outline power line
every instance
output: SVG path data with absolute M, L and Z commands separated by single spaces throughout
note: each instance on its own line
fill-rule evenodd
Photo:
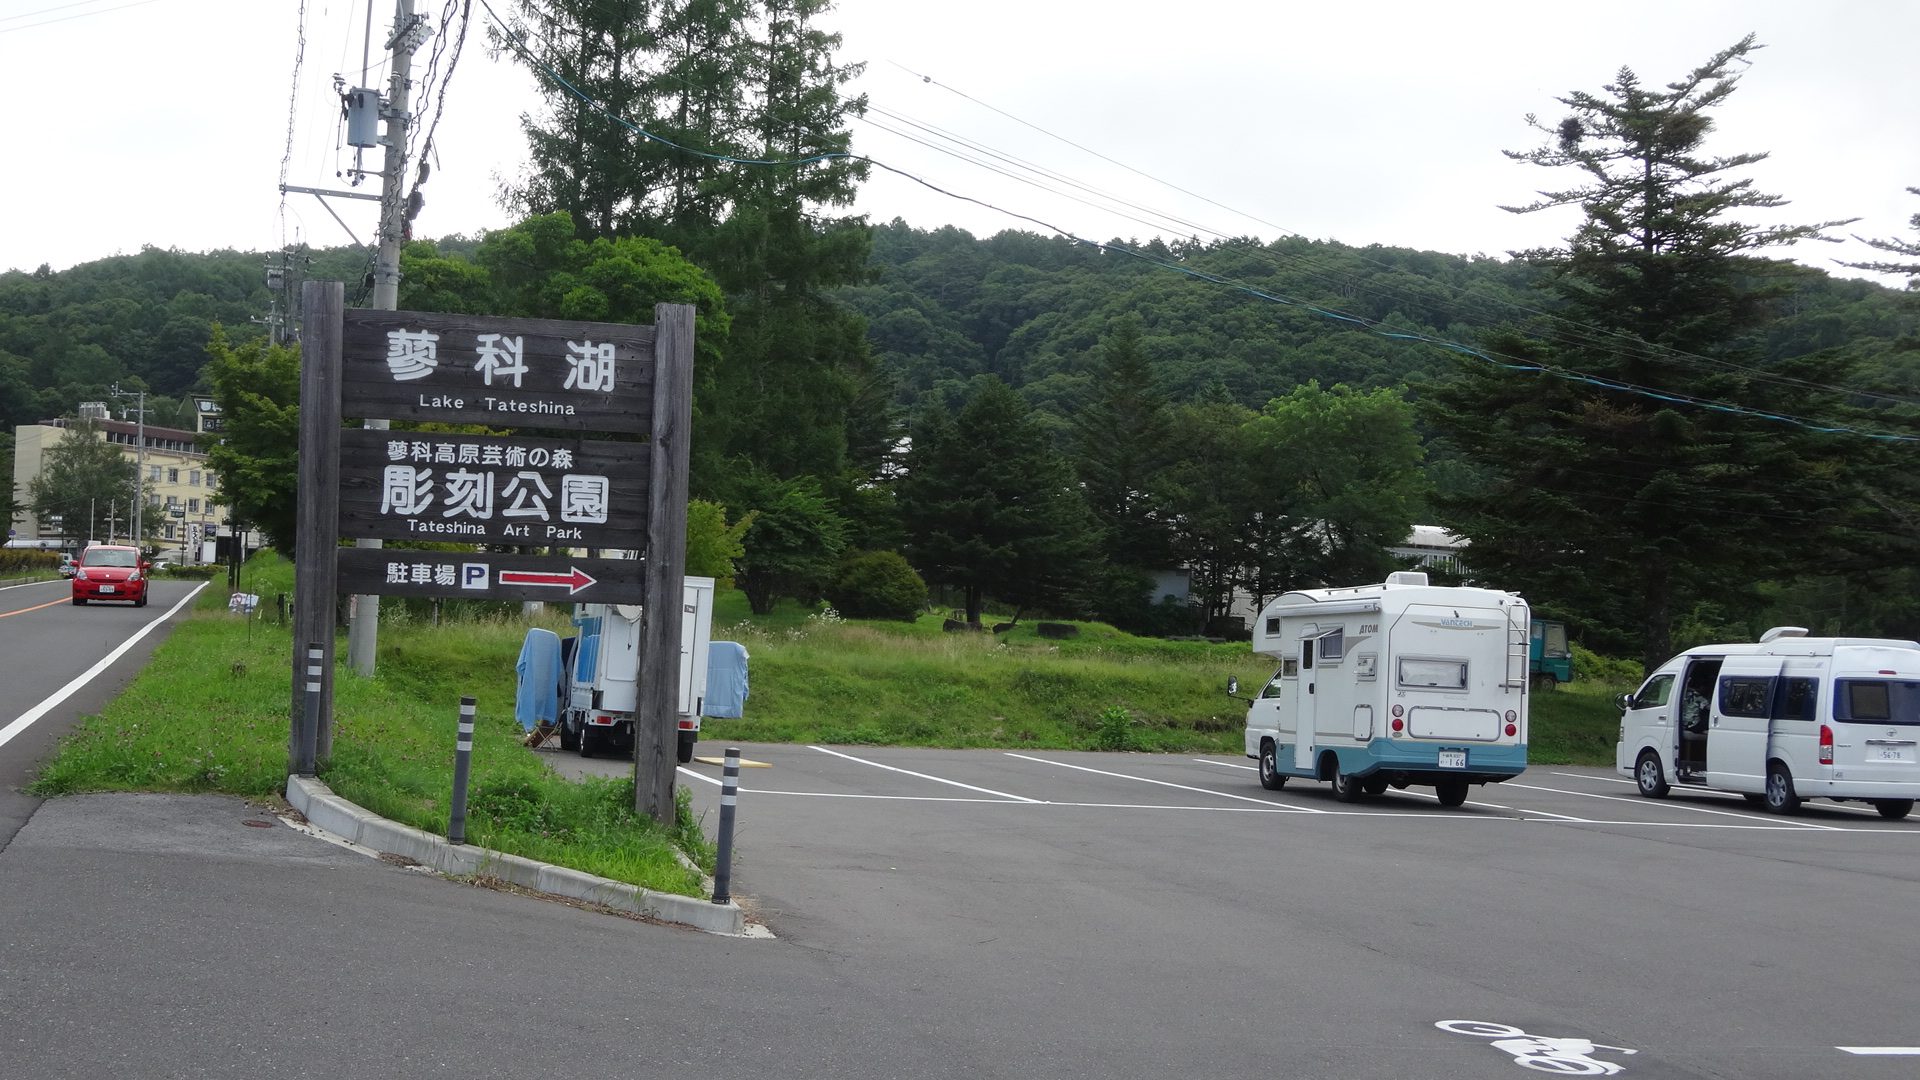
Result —
M 134 2 L 90 12 L 82 12 L 77 14 L 12 28 L 0 30 L 1 35 L 82 18 L 119 11 L 152 3 L 159 0 L 134 0 Z M 13 16 L 1 21 L 9 21 L 83 5 L 98 0 L 81 0 L 81 2 L 18 16 Z
M 1787 386 L 1915 405 L 1913 398 L 1821 383 L 1786 376 L 1728 360 L 1696 354 L 1636 338 L 1611 329 L 1588 326 L 1547 311 L 1473 287 L 1456 287 L 1420 274 L 1422 279 L 1456 294 L 1449 301 L 1456 304 L 1465 299 L 1484 301 L 1545 320 L 1547 325 L 1530 328 L 1531 335 L 1560 343 L 1604 348 L 1651 360 L 1669 359 L 1708 365 Z M 1155 176 L 1067 138 L 894 61 L 888 61 L 909 74 L 1044 135 L 1163 186 L 1292 236 L 1305 238 L 1301 232 L 1224 204 Z M 1374 280 L 1363 280 L 1314 266 L 1311 260 L 1274 251 L 1263 246 L 1246 246 L 1222 232 L 1100 192 L 1105 197 L 1219 237 L 1235 248 L 1268 262 L 1273 257 L 1293 263 L 1304 272 L 1328 278 L 1349 287 L 1424 305 L 1432 302 L 1432 298 L 1413 296 Z M 1410 270 L 1353 251 L 1353 258 L 1381 268 L 1406 273 Z M 980 146 L 931 126 L 914 124 L 945 138 Z M 1022 167 L 1039 169 L 1022 162 Z
M 1920 436 L 1879 433 L 1843 425 L 1826 425 L 1811 419 L 1738 406 L 1601 377 L 1563 367 L 1527 362 L 1506 363 L 1486 351 L 1425 334 L 1387 330 L 1376 320 L 1340 313 L 1300 300 L 1282 297 L 1237 281 L 1169 263 L 1119 245 L 1090 240 L 1049 222 L 944 188 L 914 174 L 863 154 L 834 152 L 787 160 L 745 159 L 695 150 L 654 134 L 612 112 L 578 89 L 531 52 L 523 38 L 496 15 L 487 0 L 480 0 L 488 14 L 526 58 L 587 105 L 644 138 L 695 156 L 730 164 L 770 166 L 795 166 L 835 159 L 859 160 L 919 184 L 935 192 L 1031 223 L 1083 245 L 1132 257 L 1141 261 L 1335 321 L 1346 323 L 1382 338 L 1423 343 L 1467 355 L 1508 370 L 1536 372 L 1678 404 L 1687 404 L 1721 412 L 1792 424 L 1819 432 L 1852 434 L 1884 441 L 1920 442 Z

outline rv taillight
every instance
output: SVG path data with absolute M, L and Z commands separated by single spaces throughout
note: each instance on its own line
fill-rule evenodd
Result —
M 1403 713 L 1403 706 L 1396 704 L 1392 707 L 1391 713 L 1395 717 L 1400 717 Z
M 1391 722 L 1391 729 L 1396 735 L 1404 730 L 1404 721 L 1396 716 Z
M 1517 735 L 1517 725 L 1510 723 L 1505 726 L 1505 734 L 1510 737 Z
M 1821 764 L 1833 765 L 1834 757 L 1834 738 L 1832 730 L 1828 725 L 1821 725 L 1819 739 L 1819 755 L 1818 759 Z

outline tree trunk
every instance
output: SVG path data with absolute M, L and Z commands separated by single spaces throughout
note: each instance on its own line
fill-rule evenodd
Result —
M 774 584 L 773 575 L 767 572 L 749 569 L 740 575 L 741 588 L 747 597 L 752 613 L 756 615 L 766 615 L 770 613 L 774 602 Z
M 1672 569 L 1670 562 L 1663 557 L 1647 560 L 1642 577 L 1643 607 L 1645 618 L 1643 663 L 1647 672 L 1651 673 L 1672 655 L 1671 629 Z
M 977 626 L 981 624 L 983 605 L 983 590 L 979 585 L 970 583 L 965 588 L 965 598 L 967 617 L 967 621 L 970 625 Z

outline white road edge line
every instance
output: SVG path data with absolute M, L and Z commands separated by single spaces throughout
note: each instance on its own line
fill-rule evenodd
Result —
M 1190 760 L 1197 762 L 1253 771 L 1258 771 L 1257 766 L 1252 766 L 1231 762 L 1226 762 L 1203 758 L 1194 757 Z
M 68 580 L 63 578 L 54 578 L 46 581 L 32 582 L 0 587 L 0 591 L 9 591 L 15 589 L 53 583 L 64 582 Z
M 1197 787 L 1102 770 L 1005 751 L 1005 756 L 1100 775 L 1137 781 L 1267 806 L 1279 806 L 1288 812 L 1322 814 L 1328 811 L 1304 807 L 1291 807 L 1268 800 L 1222 792 Z
M 1854 1055 L 1869 1056 L 1920 1056 L 1920 1046 L 1886 1046 L 1882 1047 L 1870 1046 L 1839 1046 L 1835 1048 Z
M 1039 803 L 1045 801 L 979 787 L 927 774 L 888 765 L 831 750 L 817 745 L 809 745 L 809 749 L 874 767 L 937 782 L 1010 800 L 1028 803 Z
M 156 627 L 171 617 L 191 601 L 211 583 L 203 581 L 165 613 L 151 620 L 105 657 L 50 696 L 0 729 L 0 748 L 83 687 L 113 664 Z
M 1629 798 L 1618 796 L 1528 785 L 1507 781 L 1509 786 L 1522 789 L 1573 795 L 1604 800 L 1644 804 L 1650 801 L 1643 798 Z M 1669 804 L 1672 808 L 1707 814 L 1753 820 L 1753 814 L 1674 804 Z M 1807 829 L 1822 831 L 1847 831 L 1840 827 L 1785 820 L 1783 824 L 1797 825 Z

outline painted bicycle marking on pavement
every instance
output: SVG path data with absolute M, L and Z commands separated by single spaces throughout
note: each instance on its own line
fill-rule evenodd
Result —
M 1532 1070 L 1565 1075 L 1616 1075 L 1624 1071 L 1622 1065 L 1590 1056 L 1597 1052 L 1627 1055 L 1637 1054 L 1635 1049 L 1597 1044 L 1583 1038 L 1533 1035 L 1520 1028 L 1491 1022 L 1470 1020 L 1446 1020 L 1437 1022 L 1435 1026 L 1450 1033 L 1492 1039 L 1492 1047 L 1512 1056 L 1516 1064 Z

